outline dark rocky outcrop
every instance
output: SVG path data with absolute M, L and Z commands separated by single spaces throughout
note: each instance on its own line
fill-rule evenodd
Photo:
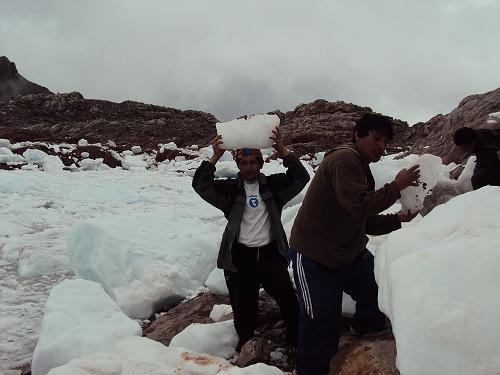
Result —
M 101 100 L 86 99 L 78 92 L 63 94 L 38 94 L 13 98 L 9 103 L 0 103 L 0 138 L 8 138 L 11 142 L 26 141 L 44 141 L 54 143 L 77 143 L 82 137 L 92 143 L 101 143 L 106 144 L 108 140 L 114 141 L 118 148 L 125 149 L 137 144 L 145 151 L 151 151 L 160 143 L 174 142 L 179 146 L 186 146 L 205 142 L 215 134 L 215 124 L 217 120 L 213 115 L 203 112 L 187 110 L 187 111 L 129 101 L 118 103 Z
M 115 103 L 103 100 L 87 99 L 77 92 L 62 94 L 54 94 L 42 87 L 40 93 L 34 89 L 13 97 L 10 93 L 8 102 L 0 101 L 0 138 L 8 138 L 11 142 L 26 141 L 43 141 L 53 143 L 75 143 L 83 137 L 91 143 L 114 141 L 119 149 L 127 149 L 138 144 L 146 153 L 154 150 L 159 143 L 175 142 L 180 148 L 195 144 L 205 146 L 215 134 L 215 124 L 217 120 L 212 114 L 190 110 L 184 111 L 172 108 L 129 101 Z M 457 108 L 447 115 L 436 115 L 428 121 L 409 127 L 406 122 L 394 119 L 395 135 L 388 149 L 390 153 L 403 150 L 415 153 L 430 153 L 441 156 L 445 163 L 463 161 L 464 155 L 454 148 L 452 138 L 453 132 L 461 126 L 482 127 L 500 127 L 500 123 L 488 123 L 490 113 L 500 111 L 500 88 L 483 94 L 471 95 L 462 100 Z M 351 140 L 353 127 L 356 120 L 366 113 L 373 113 L 372 109 L 341 101 L 333 102 L 319 99 L 310 103 L 298 105 L 294 110 L 284 113 L 279 111 L 271 112 L 279 115 L 285 143 L 299 155 L 324 151 Z M 10 83 L 21 77 L 13 63 L 3 56 L 0 60 L 0 95 Z M 160 161 L 177 156 L 170 152 L 157 157 Z
M 351 142 L 353 128 L 357 120 L 367 113 L 373 113 L 372 109 L 368 107 L 362 107 L 341 101 L 331 102 L 321 99 L 314 101 L 314 102 L 297 106 L 293 111 L 282 113 L 278 111 L 274 112 L 280 117 L 285 143 L 300 154 L 313 153 L 320 151 L 324 151 L 341 144 Z M 407 123 L 399 120 L 394 120 L 395 131 L 394 138 L 389 151 L 399 151 L 407 146 L 400 143 L 402 136 L 409 128 Z
M 44 87 L 29 81 L 18 73 L 15 63 L 10 61 L 7 57 L 1 55 L 0 60 L 0 101 L 9 101 L 12 97 L 34 94 L 52 94 L 48 89 Z

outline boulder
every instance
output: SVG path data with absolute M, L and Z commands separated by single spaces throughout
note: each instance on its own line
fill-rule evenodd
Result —
M 396 347 L 394 337 L 388 332 L 383 334 L 372 334 L 359 337 L 348 335 L 344 335 L 341 339 L 338 353 L 331 361 L 329 375 L 398 375 L 400 374 L 395 365 L 396 353 Z
M 265 363 L 269 363 L 271 347 L 267 342 L 260 337 L 256 337 L 248 341 L 242 346 L 238 360 L 237 364 L 241 367 L 245 367 L 260 362 Z

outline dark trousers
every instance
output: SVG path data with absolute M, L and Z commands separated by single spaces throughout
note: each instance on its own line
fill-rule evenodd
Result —
M 474 190 L 476 190 L 480 188 L 488 185 L 495 186 L 500 186 L 500 174 L 494 172 L 482 167 L 477 163 L 471 178 L 471 183 Z
M 374 265 L 373 256 L 367 249 L 350 264 L 334 270 L 318 263 L 290 248 L 293 265 L 295 283 L 298 291 L 300 308 L 297 351 L 296 364 L 296 370 L 298 375 L 322 375 L 328 373 L 330 360 L 337 353 L 341 329 L 342 296 L 344 291 L 350 295 L 356 303 L 356 312 L 353 317 L 352 326 L 359 333 L 376 332 L 385 328 L 385 315 L 379 310 L 377 301 L 378 287 L 375 281 L 373 269 Z
M 254 337 L 254 331 L 256 324 L 258 306 L 259 292 L 261 285 L 264 289 L 277 303 L 286 326 L 287 340 L 288 344 L 296 347 L 299 306 L 296 293 L 287 270 L 288 260 L 279 254 L 275 242 L 260 248 L 250 248 L 238 243 L 233 244 L 232 257 L 233 263 L 238 272 L 224 271 L 234 317 L 234 325 L 239 337 L 238 350 L 246 342 Z

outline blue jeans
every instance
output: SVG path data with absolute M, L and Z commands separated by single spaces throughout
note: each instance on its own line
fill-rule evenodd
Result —
M 378 287 L 375 281 L 373 269 L 374 263 L 373 255 L 366 249 L 349 264 L 338 269 L 332 269 L 316 262 L 291 248 L 289 253 L 293 264 L 294 278 L 298 292 L 300 309 L 299 319 L 296 370 L 298 375 L 322 375 L 328 373 L 330 360 L 337 353 L 341 329 L 342 297 L 344 292 L 350 295 L 356 303 L 356 312 L 353 317 L 352 326 L 359 333 L 377 332 L 385 328 L 385 315 L 379 310 L 377 301 Z

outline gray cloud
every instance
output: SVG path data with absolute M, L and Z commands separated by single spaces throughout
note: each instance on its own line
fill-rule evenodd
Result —
M 185 109 L 198 109 L 213 113 L 221 120 L 229 120 L 242 114 L 264 112 L 276 109 L 289 110 L 299 104 L 319 98 L 352 102 L 413 123 L 426 120 L 438 113 L 448 113 L 465 96 L 494 89 L 500 84 L 500 52 L 498 48 L 500 0 L 424 0 L 419 2 L 380 0 L 376 2 L 366 0 L 242 2 L 234 1 L 149 1 L 138 4 L 128 1 L 14 1 L 0 0 L 0 52 L 16 63 L 20 72 L 27 78 L 57 92 L 80 91 L 86 97 L 120 101 L 129 99 Z

